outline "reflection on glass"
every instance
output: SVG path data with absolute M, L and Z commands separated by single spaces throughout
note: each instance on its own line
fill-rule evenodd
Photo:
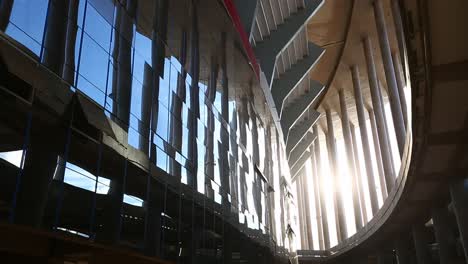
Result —
M 16 151 L 0 152 L 0 159 L 2 159 L 19 168 L 21 167 L 21 163 L 23 152 L 22 150 L 18 150 Z
M 109 190 L 110 180 L 102 177 L 97 177 L 94 175 L 74 164 L 67 162 L 65 171 L 64 180 L 65 183 L 75 186 L 79 188 L 98 193 L 99 194 L 107 194 Z
M 37 55 L 40 55 L 45 24 L 48 5 L 48 0 L 37 0 L 33 1 L 25 0 L 16 0 L 13 4 L 10 19 L 10 23 L 7 28 L 6 33 L 28 48 Z

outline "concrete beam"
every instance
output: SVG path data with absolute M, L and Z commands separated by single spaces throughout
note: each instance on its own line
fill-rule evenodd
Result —
M 288 161 L 290 168 L 294 166 L 301 156 L 310 146 L 315 140 L 317 137 L 314 133 L 310 132 L 307 132 L 303 139 L 300 142 L 296 148 L 290 153 Z
M 300 124 L 298 124 L 287 134 L 285 134 L 286 149 L 287 155 L 293 150 L 306 134 L 319 118 L 320 117 L 320 113 L 314 110 L 311 110 L 307 119 L 303 120 Z
M 301 157 L 298 160 L 292 168 L 291 166 L 291 181 L 294 181 L 295 179 L 295 178 L 301 170 L 305 164 L 305 163 L 311 156 L 311 152 L 309 151 L 305 151 Z
M 310 43 L 308 45 L 308 55 L 302 59 L 295 64 L 288 70 L 278 79 L 274 80 L 271 88 L 271 92 L 273 96 L 277 110 L 281 117 L 282 108 L 284 100 L 294 91 L 301 81 L 307 77 L 309 72 L 325 51 L 314 44 Z
M 301 29 L 314 14 L 324 2 L 323 0 L 309 0 L 305 2 L 305 7 L 287 19 L 285 23 L 279 26 L 276 30 L 272 32 L 269 38 L 257 44 L 255 48 L 255 53 L 261 65 L 263 73 L 264 72 L 270 87 L 272 83 L 276 61 L 276 59 L 281 51 L 291 42 Z
M 309 108 L 314 101 L 323 90 L 325 86 L 315 81 L 311 80 L 309 91 L 304 95 L 299 98 L 292 104 L 286 108 L 285 108 L 280 117 L 281 119 L 281 126 L 284 134 L 287 134 L 291 127 L 295 125 L 295 124 L 300 118 Z

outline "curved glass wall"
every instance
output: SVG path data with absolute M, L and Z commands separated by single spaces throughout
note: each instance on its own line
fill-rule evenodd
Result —
M 9 70 L 1 84 L 2 91 L 23 95 L 17 105 L 13 102 L 6 104 L 0 120 L 5 132 L 0 151 L 3 178 L 0 200 L 3 209 L 0 217 L 2 221 L 33 226 L 91 241 L 128 247 L 152 256 L 183 263 L 229 263 L 244 260 L 249 262 L 268 257 L 284 258 L 289 250 L 294 250 L 294 215 L 293 192 L 289 186 L 289 169 L 285 160 L 284 147 L 268 111 L 264 106 L 265 100 L 249 66 L 236 44 L 235 32 L 225 11 L 216 1 L 58 0 L 1 0 L 1 27 L 2 69 Z

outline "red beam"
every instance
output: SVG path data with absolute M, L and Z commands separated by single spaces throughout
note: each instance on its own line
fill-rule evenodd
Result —
M 252 46 L 250 45 L 249 38 L 241 22 L 240 17 L 236 8 L 232 0 L 223 0 L 226 9 L 241 39 L 242 44 L 247 55 L 249 60 L 249 62 L 255 73 L 258 80 L 261 78 L 259 78 L 260 68 L 256 59 Z

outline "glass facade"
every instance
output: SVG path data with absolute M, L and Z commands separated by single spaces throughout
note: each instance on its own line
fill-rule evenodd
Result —
M 0 192 L 0 221 L 30 226 L 107 245 L 123 246 L 144 254 L 180 263 L 233 263 L 263 261 L 274 258 L 284 261 L 294 244 L 295 213 L 283 141 L 277 131 L 258 83 L 237 43 L 237 36 L 229 18 L 218 1 L 164 0 L 0 0 L 1 98 L 4 109 L 0 115 L 0 158 L 2 181 Z

